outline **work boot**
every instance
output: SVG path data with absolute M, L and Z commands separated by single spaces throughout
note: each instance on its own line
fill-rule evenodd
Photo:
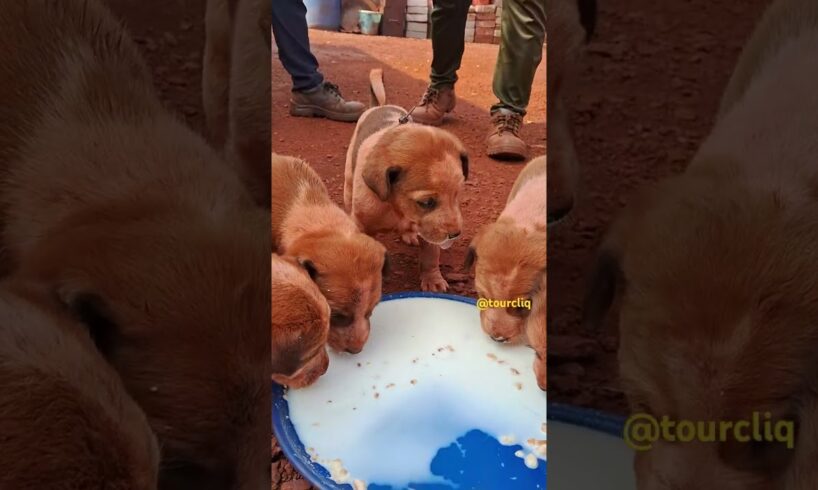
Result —
M 420 102 L 414 109 L 411 115 L 413 121 L 417 123 L 434 126 L 438 126 L 442 124 L 445 114 L 452 111 L 455 107 L 456 103 L 456 97 L 453 87 L 449 87 L 433 88 L 429 85 Z
M 528 156 L 528 146 L 519 136 L 523 118 L 521 114 L 505 109 L 499 109 L 492 113 L 492 129 L 487 139 L 487 152 L 490 157 L 501 160 L 525 160 Z
M 319 87 L 304 91 L 292 92 L 290 115 L 304 117 L 325 117 L 332 120 L 347 122 L 356 122 L 367 107 L 362 103 L 355 101 L 346 101 L 342 96 L 337 85 L 325 81 Z

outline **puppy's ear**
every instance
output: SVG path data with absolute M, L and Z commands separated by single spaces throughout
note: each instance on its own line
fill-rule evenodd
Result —
M 391 166 L 381 165 L 373 163 L 367 166 L 362 172 L 362 176 L 365 183 L 378 197 L 382 201 L 386 201 L 392 194 L 395 184 L 399 181 L 403 174 L 403 168 L 396 166 Z
M 58 292 L 59 300 L 75 319 L 84 326 L 99 352 L 107 359 L 111 358 L 115 349 L 119 333 L 119 328 L 114 318 L 112 311 L 105 300 L 98 294 L 86 291 L 71 291 L 63 290 Z
M 468 180 L 469 170 L 469 157 L 467 153 L 464 152 L 460 154 L 460 156 L 461 166 L 465 181 L 466 180 Z
M 318 275 L 317 269 L 312 261 L 308 259 L 304 259 L 298 258 L 298 264 L 305 270 L 306 270 L 312 280 L 315 281 Z

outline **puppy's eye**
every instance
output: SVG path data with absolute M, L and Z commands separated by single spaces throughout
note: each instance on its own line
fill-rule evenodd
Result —
M 352 324 L 353 320 L 352 316 L 341 312 L 333 311 L 330 317 L 330 326 L 336 328 L 343 328 L 348 327 Z
M 425 210 L 429 211 L 435 209 L 437 205 L 437 200 L 434 198 L 426 198 L 428 199 L 420 200 L 416 201 L 419 207 L 420 207 Z

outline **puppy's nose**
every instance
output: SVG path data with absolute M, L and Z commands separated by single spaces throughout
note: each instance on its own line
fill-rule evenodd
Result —
M 448 239 L 454 239 L 460 236 L 462 232 L 458 231 L 457 232 L 451 233 L 448 234 Z
M 508 341 L 508 338 L 500 336 L 491 336 L 492 340 L 493 340 L 500 343 L 504 343 Z

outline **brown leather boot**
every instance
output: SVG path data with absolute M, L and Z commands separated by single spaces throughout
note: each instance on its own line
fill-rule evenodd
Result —
M 528 146 L 519 136 L 519 134 L 523 119 L 522 115 L 506 109 L 499 109 L 492 114 L 492 129 L 487 139 L 487 152 L 490 157 L 501 160 L 525 160 L 528 156 Z
M 308 91 L 292 92 L 290 111 L 292 116 L 311 117 L 325 117 L 332 120 L 347 122 L 356 122 L 367 108 L 363 103 L 355 101 L 346 101 L 342 96 L 337 85 L 325 81 L 317 87 Z
M 418 105 L 414 109 L 411 115 L 413 122 L 434 126 L 438 126 L 442 124 L 445 114 L 452 111 L 455 107 L 456 103 L 456 96 L 453 87 L 442 87 L 438 89 L 429 86 Z

